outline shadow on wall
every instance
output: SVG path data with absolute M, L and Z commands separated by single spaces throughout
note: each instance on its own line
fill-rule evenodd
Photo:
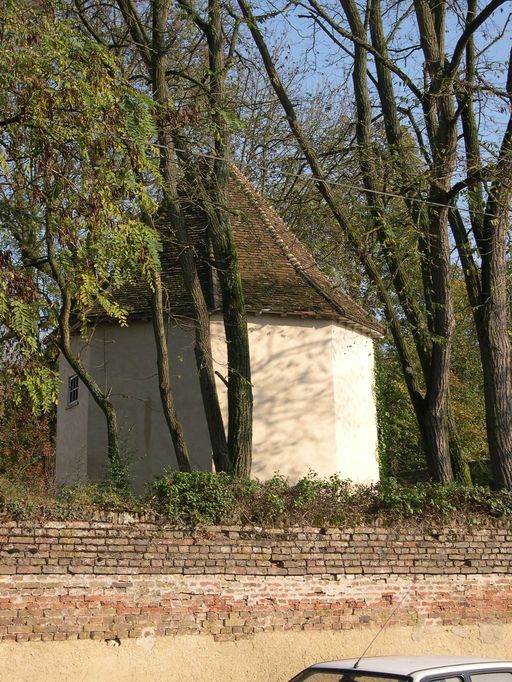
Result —
M 326 321 L 264 315 L 248 319 L 254 401 L 253 455 L 252 475 L 265 480 L 278 472 L 293 480 L 307 474 L 310 469 L 315 469 L 321 476 L 335 472 L 335 439 L 332 360 L 332 324 Z M 217 319 L 212 322 L 212 336 L 217 369 L 221 374 L 226 375 L 226 348 L 221 320 Z M 227 412 L 227 389 L 219 382 L 223 411 Z
M 145 483 L 166 469 L 177 467 L 171 438 L 162 411 L 156 368 L 156 353 L 152 325 L 148 322 L 139 322 L 122 329 L 113 325 L 106 328 L 104 338 L 91 343 L 93 358 L 92 371 L 107 385 L 112 386 L 112 400 L 117 411 L 122 447 L 130 465 L 135 489 L 142 492 Z M 179 415 L 183 426 L 194 466 L 203 470 L 211 470 L 211 449 L 201 400 L 193 347 L 193 332 L 186 326 L 172 326 L 169 335 L 169 348 L 171 356 L 171 379 Z M 104 456 L 101 462 L 96 453 L 104 453 L 106 445 L 106 429 L 103 417 L 96 405 L 92 405 L 89 416 L 88 440 L 89 476 L 97 480 L 103 477 L 105 469 Z
M 339 470 L 338 457 L 340 425 L 336 426 L 336 413 L 342 417 L 341 433 L 346 442 L 345 458 L 352 456 L 353 443 L 364 429 L 359 416 L 366 406 L 350 399 L 352 394 L 357 395 L 358 378 L 364 374 L 360 363 L 368 357 L 357 351 L 353 333 L 343 331 L 334 344 L 333 324 L 326 321 L 272 317 L 268 315 L 249 320 L 249 327 L 254 395 L 254 421 L 253 476 L 264 480 L 279 472 L 293 481 L 313 470 L 322 476 L 329 476 Z M 173 446 L 163 415 L 158 387 L 154 338 L 151 322 L 138 322 L 125 329 L 107 324 L 89 343 L 90 369 L 102 386 L 112 387 L 112 397 L 118 413 L 122 444 L 131 466 L 136 489 L 141 491 L 147 482 L 167 468 L 176 468 Z M 172 326 L 169 335 L 173 386 L 179 418 L 182 422 L 193 464 L 198 470 L 212 470 L 211 450 L 195 363 L 193 330 L 184 326 Z M 76 451 L 87 449 L 87 475 L 93 480 L 101 480 L 105 474 L 106 429 L 103 415 L 93 401 L 89 401 L 85 432 L 74 445 Z M 222 321 L 212 319 L 212 344 L 217 370 L 226 375 L 226 349 Z M 227 424 L 227 389 L 219 378 L 218 388 L 221 405 Z M 339 385 L 344 386 L 340 404 Z

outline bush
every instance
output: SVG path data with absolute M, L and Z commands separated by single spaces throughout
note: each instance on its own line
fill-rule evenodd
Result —
M 39 488 L 40 492 L 50 489 L 52 483 L 55 458 L 53 436 L 55 414 L 38 416 L 32 412 L 28 398 L 19 403 L 15 402 L 12 393 L 12 389 L 7 388 L 0 382 L 0 475 L 20 484 Z
M 56 494 L 41 489 L 37 486 L 29 486 L 25 483 L 5 477 L 0 475 L 0 516 L 20 520 L 50 519 L 57 520 L 76 520 L 92 518 L 96 512 L 126 511 L 136 514 L 144 514 L 148 512 L 148 508 L 143 500 L 125 492 L 121 493 L 108 485 L 91 483 L 83 484 L 76 484 L 65 489 Z
M 481 514 L 496 517 L 505 517 L 512 516 L 512 491 L 494 491 L 484 486 L 467 487 L 461 484 L 455 483 L 444 485 L 432 483 L 424 483 L 411 485 L 403 484 L 391 478 L 380 483 L 378 487 L 378 499 L 376 509 L 380 514 L 393 516 L 401 518 L 414 517 L 421 519 L 451 517 L 456 514 L 473 515 Z
M 246 524 L 267 527 L 284 527 L 297 525 L 323 527 L 344 527 L 373 522 L 378 518 L 382 523 L 395 524 L 407 519 L 415 523 L 464 521 L 479 516 L 498 518 L 512 518 L 512 491 L 493 491 L 485 487 L 465 487 L 459 484 L 443 485 L 431 483 L 405 484 L 394 479 L 388 479 L 376 485 L 355 485 L 336 476 L 324 480 L 310 474 L 291 486 L 283 476 L 276 476 L 266 481 L 241 481 L 224 474 L 167 472 L 152 483 L 145 497 L 136 497 L 129 493 L 118 491 L 107 485 L 90 484 L 73 486 L 54 496 L 30 488 L 19 482 L 0 477 L 0 504 L 4 517 L 70 519 L 90 518 L 96 511 L 128 511 L 135 514 L 154 515 L 175 526 L 224 525 Z
M 485 487 L 468 488 L 460 484 L 443 485 L 432 483 L 406 484 L 391 478 L 374 485 L 355 485 L 336 476 L 323 480 L 312 474 L 299 480 L 295 485 L 290 485 L 284 477 L 276 476 L 266 481 L 237 481 L 224 474 L 220 475 L 205 473 L 184 474 L 174 473 L 157 479 L 152 487 L 154 498 L 150 505 L 172 522 L 181 525 L 228 523 L 284 527 L 293 525 L 330 526 L 344 526 L 370 522 L 378 518 L 388 522 L 395 522 L 405 519 L 446 521 L 454 518 L 481 515 L 496 517 L 512 517 L 512 492 L 506 491 L 495 492 Z
M 150 505 L 172 522 L 179 525 L 214 524 L 220 524 L 228 522 L 236 513 L 237 504 L 232 479 L 224 474 L 216 474 L 205 472 L 184 473 L 180 472 L 171 472 L 165 474 L 154 481 L 151 490 L 154 496 L 150 501 Z

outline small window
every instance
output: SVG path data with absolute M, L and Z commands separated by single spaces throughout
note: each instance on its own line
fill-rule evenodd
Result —
M 472 682 L 512 682 L 512 671 L 493 671 L 495 672 L 477 673 L 472 673 L 471 678 Z
M 68 382 L 68 406 L 72 406 L 78 404 L 78 394 L 79 382 L 78 375 L 74 375 L 69 377 Z

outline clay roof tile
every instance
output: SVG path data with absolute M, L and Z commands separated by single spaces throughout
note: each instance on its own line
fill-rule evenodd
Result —
M 383 330 L 380 324 L 327 277 L 320 269 L 310 254 L 267 201 L 257 192 L 247 179 L 235 166 L 231 166 L 228 188 L 228 210 L 237 248 L 246 308 L 249 314 L 272 314 L 334 320 L 374 337 L 383 336 Z M 220 307 L 207 233 L 206 219 L 197 206 L 189 201 L 184 203 L 189 240 L 194 251 L 200 279 L 208 307 L 212 310 Z M 178 257 L 180 248 L 163 225 L 162 279 L 167 293 L 169 309 L 172 315 L 178 317 L 191 317 L 191 304 L 183 286 Z M 151 314 L 150 294 L 146 285 L 134 283 L 124 287 L 117 298 L 132 318 L 149 318 Z M 93 315 L 97 320 L 102 315 Z

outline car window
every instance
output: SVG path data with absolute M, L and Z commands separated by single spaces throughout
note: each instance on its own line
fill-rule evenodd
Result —
M 462 682 L 463 678 L 458 676 L 455 677 L 453 676 L 449 677 L 447 677 L 432 679 L 429 680 L 429 682 Z M 512 682 L 510 679 L 508 682 Z M 480 681 L 483 682 L 485 681 Z
M 319 670 L 309 669 L 293 678 L 292 682 L 381 682 L 404 682 L 404 678 L 385 677 L 381 676 L 333 669 L 334 670 Z
M 307 682 L 339 682 L 342 674 L 338 671 L 306 671 L 297 677 L 293 678 L 292 682 L 302 682 L 307 680 Z
M 471 678 L 472 682 L 512 682 L 512 671 L 494 671 L 496 672 L 479 673 L 475 673 L 471 674 Z

